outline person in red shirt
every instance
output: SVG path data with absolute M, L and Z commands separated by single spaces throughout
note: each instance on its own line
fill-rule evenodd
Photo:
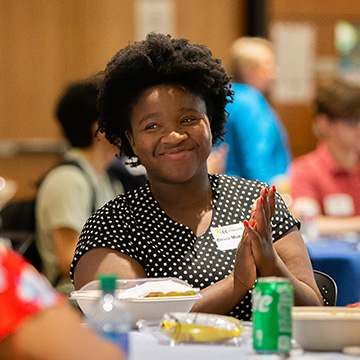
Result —
M 121 360 L 125 358 L 119 349 L 109 343 L 102 340 L 90 331 L 81 325 L 80 314 L 67 303 L 62 295 L 58 294 L 41 274 L 21 256 L 12 250 L 0 245 L 0 359 L 42 359 L 61 360 L 81 358 L 88 359 L 114 359 Z
M 328 83 L 320 86 L 317 95 L 315 103 L 316 107 L 316 115 L 314 121 L 315 134 L 319 139 L 319 143 L 314 151 L 293 161 L 290 173 L 290 184 L 292 201 L 291 209 L 293 215 L 301 219 L 302 214 L 310 212 L 317 215 L 317 224 L 321 236 L 334 236 L 346 233 L 360 233 L 360 99 L 360 87 L 350 84 L 338 79 L 333 79 Z

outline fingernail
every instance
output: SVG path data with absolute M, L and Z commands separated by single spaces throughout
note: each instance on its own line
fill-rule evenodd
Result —
M 249 227 L 249 224 L 247 220 L 244 220 L 243 223 L 245 227 Z
M 268 192 L 268 188 L 266 186 L 264 192 L 265 190 L 265 194 L 269 193 Z
M 264 197 L 262 195 L 261 200 L 262 205 L 264 202 Z
M 274 192 L 276 192 L 276 186 L 274 184 L 272 187 Z
M 254 220 L 251 225 L 251 227 L 254 227 L 256 223 L 256 221 Z

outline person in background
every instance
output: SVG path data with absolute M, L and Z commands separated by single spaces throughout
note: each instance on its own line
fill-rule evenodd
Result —
M 315 281 L 311 264 L 304 242 L 298 230 L 298 221 L 293 218 L 276 189 L 259 181 L 242 179 L 221 174 L 209 174 L 207 162 L 212 146 L 223 136 L 226 119 L 226 106 L 233 94 L 229 86 L 230 77 L 226 73 L 219 59 L 213 58 L 210 50 L 203 45 L 189 43 L 188 39 L 173 39 L 169 36 L 151 33 L 144 40 L 130 45 L 118 52 L 108 64 L 99 99 L 100 118 L 99 129 L 109 141 L 119 147 L 120 153 L 133 159 L 133 166 L 141 164 L 147 169 L 148 181 L 139 188 L 116 197 L 90 217 L 83 228 L 76 250 L 70 272 L 77 290 L 104 272 L 117 273 L 120 278 L 175 277 L 201 289 L 202 298 L 194 304 L 192 311 L 230 315 L 248 321 L 251 316 L 251 291 L 258 276 L 277 276 L 289 278 L 294 288 L 296 305 L 322 305 L 322 300 Z
M 360 233 L 360 87 L 335 78 L 328 80 L 319 86 L 315 101 L 315 114 L 313 127 L 315 134 L 318 138 L 318 144 L 315 150 L 294 160 L 290 169 L 290 183 L 292 202 L 291 209 L 294 216 L 301 219 L 302 214 L 311 212 L 317 216 L 317 222 L 320 235 L 325 236 L 334 236 L 346 233 Z
M 288 140 L 287 132 L 266 98 L 277 75 L 277 71 L 272 44 L 264 38 L 243 37 L 236 40 L 231 46 L 231 63 L 230 72 L 232 76 L 232 88 L 235 93 L 233 102 L 228 104 L 226 109 L 229 114 L 226 126 L 225 143 L 229 144 L 225 174 L 272 183 L 275 177 L 286 174 L 292 156 Z
M 115 196 L 124 191 L 122 184 L 118 182 L 111 182 L 106 170 L 113 159 L 117 149 L 108 142 L 102 134 L 95 137 L 99 113 L 97 109 L 97 101 L 98 91 L 95 85 L 86 80 L 70 84 L 62 94 L 56 108 L 56 117 L 66 138 L 71 146 L 69 150 L 64 157 L 65 162 L 75 162 L 78 166 L 69 164 L 56 167 L 48 173 L 42 181 L 37 194 L 36 207 L 36 242 L 43 264 L 43 273 L 61 294 L 68 294 L 74 289 L 69 276 L 69 269 L 81 229 L 87 219 L 93 212 Z
M 41 359 L 45 360 L 88 359 L 99 360 L 97 359 L 120 360 L 125 358 L 120 350 L 111 344 L 102 340 L 88 329 L 81 325 L 80 314 L 67 303 L 63 297 L 53 289 L 47 279 L 39 273 L 23 258 L 12 250 L 0 245 L 0 359 L 15 359 L 32 360 Z
M 142 165 L 136 168 L 130 166 L 128 163 L 131 160 L 126 157 L 122 156 L 123 157 L 115 157 L 108 168 L 107 172 L 110 178 L 115 181 L 117 180 L 121 181 L 125 192 L 133 190 L 139 187 L 145 183 L 147 179 L 146 171 Z

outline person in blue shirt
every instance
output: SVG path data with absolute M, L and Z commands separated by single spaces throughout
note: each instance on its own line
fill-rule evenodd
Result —
M 228 144 L 228 153 L 225 174 L 251 179 L 255 179 L 269 183 L 273 183 L 275 178 L 286 173 L 292 157 L 286 130 L 268 101 L 266 97 L 277 75 L 274 55 L 271 43 L 265 39 L 244 37 L 233 42 L 231 53 L 231 61 L 233 80 L 232 88 L 235 92 L 233 103 L 229 103 L 226 109 L 229 114 L 226 127 L 225 143 Z

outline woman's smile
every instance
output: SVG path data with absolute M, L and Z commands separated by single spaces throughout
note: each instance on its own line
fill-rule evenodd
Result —
M 160 156 L 168 157 L 172 159 L 177 159 L 182 158 L 189 155 L 192 150 L 193 149 L 181 148 L 173 148 L 175 149 L 170 149 L 163 151 L 165 152 L 160 153 Z

